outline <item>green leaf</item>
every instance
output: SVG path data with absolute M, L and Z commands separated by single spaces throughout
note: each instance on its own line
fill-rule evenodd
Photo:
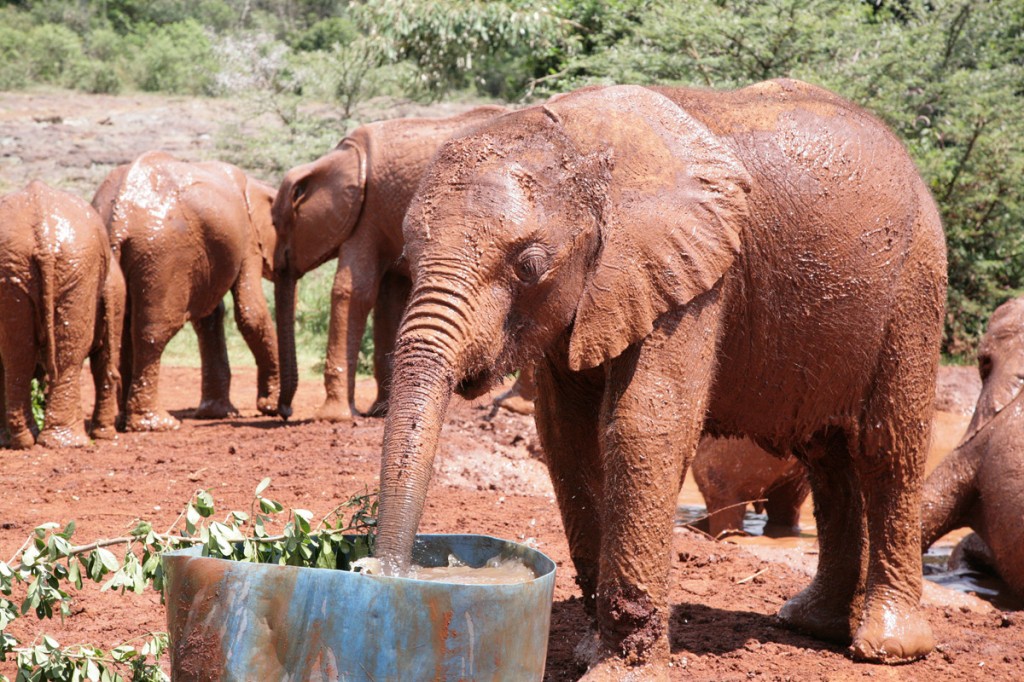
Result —
M 109 571 L 116 571 L 119 567 L 119 563 L 114 554 L 104 548 L 98 548 L 97 550 L 100 560 L 105 568 Z
M 196 508 L 198 512 L 203 518 L 207 518 L 214 513 L 214 501 L 212 495 L 207 491 L 204 490 L 197 493 L 196 500 Z
M 77 589 L 81 589 L 83 584 L 81 573 L 81 564 L 79 560 L 69 560 L 68 571 L 68 578 L 72 585 Z
M 263 492 L 267 489 L 271 482 L 271 478 L 265 476 L 261 481 L 256 488 L 254 495 L 259 498 Z

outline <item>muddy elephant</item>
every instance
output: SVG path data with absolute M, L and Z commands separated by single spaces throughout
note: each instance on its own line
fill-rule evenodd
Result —
M 706 503 L 707 519 L 696 526 L 716 538 L 726 532 L 742 530 L 748 501 L 752 503 L 755 511 L 768 514 L 763 534 L 770 536 L 784 536 L 798 533 L 801 507 L 810 493 L 810 486 L 804 465 L 794 456 L 777 457 L 769 453 L 748 438 L 716 438 L 706 435 L 700 442 L 691 466 L 695 481 Z
M 96 211 L 81 199 L 37 181 L 0 199 L 0 416 L 0 446 L 27 448 L 37 442 L 48 447 L 86 446 L 88 442 L 82 418 L 80 378 L 83 361 L 89 356 L 96 392 L 91 428 L 93 438 L 113 438 L 118 384 L 118 366 L 124 285 L 117 264 L 112 261 L 106 231 Z M 36 374 L 45 380 L 45 408 L 43 428 L 36 439 L 36 426 L 32 414 L 30 381 Z
M 1002 304 L 993 314 L 978 350 L 978 365 L 983 384 L 972 420 L 960 444 L 931 473 L 925 481 L 922 496 L 922 550 L 926 549 L 947 532 L 966 525 L 972 528 L 988 548 L 991 564 L 1017 594 L 1024 596 L 1024 396 L 1024 297 Z M 975 538 L 967 544 L 980 545 Z
M 775 454 L 793 450 L 809 470 L 820 542 L 819 570 L 811 585 L 781 607 L 782 621 L 819 637 L 848 642 L 856 659 L 897 662 L 923 656 L 934 647 L 930 626 L 918 610 L 921 590 L 920 489 L 931 417 L 946 287 L 944 237 L 934 202 L 899 141 L 873 116 L 827 91 L 793 80 L 776 80 L 729 92 L 630 86 L 592 87 L 499 117 L 443 145 L 417 191 L 403 226 L 413 287 L 396 342 L 392 388 L 383 441 L 378 554 L 387 571 L 404 570 L 422 513 L 440 431 L 451 395 L 479 396 L 514 368 L 536 361 L 536 418 L 585 605 L 597 620 L 589 679 L 620 679 L 629 664 L 640 678 L 667 675 L 670 552 L 678 486 L 703 434 L 748 437 Z
M 257 363 L 258 373 L 257 407 L 263 414 L 275 414 L 280 382 L 276 335 L 260 279 L 271 278 L 275 237 L 270 212 L 275 189 L 251 178 L 235 166 L 218 162 L 188 163 L 162 152 L 149 152 L 111 172 L 94 196 L 93 203 L 107 227 L 114 256 L 119 261 L 126 281 L 127 301 L 122 350 L 122 417 L 126 431 L 163 431 L 177 428 L 180 422 L 159 406 L 158 389 L 160 359 L 166 345 L 188 320 L 197 333 L 202 368 L 201 399 L 194 418 L 221 418 L 238 413 L 229 398 L 231 376 L 224 334 L 224 295 L 231 290 L 236 322 Z
M 401 257 L 404 246 L 402 223 L 410 200 L 421 176 L 439 145 L 457 131 L 505 112 L 502 107 L 486 106 L 446 118 L 405 118 L 373 123 L 357 128 L 325 156 L 291 170 L 285 175 L 272 210 L 278 241 L 275 255 L 277 328 L 282 366 L 282 383 L 279 412 L 285 416 L 291 415 L 291 402 L 298 383 L 294 336 L 294 308 L 296 280 L 334 257 L 338 262 L 331 295 L 331 309 L 324 375 L 326 399 L 316 410 L 315 418 L 328 421 L 350 420 L 357 412 L 354 404 L 356 365 L 368 314 L 373 310 L 374 370 L 378 392 L 370 414 L 382 413 L 387 401 L 390 372 L 390 356 L 400 318 L 409 294 L 409 272 Z

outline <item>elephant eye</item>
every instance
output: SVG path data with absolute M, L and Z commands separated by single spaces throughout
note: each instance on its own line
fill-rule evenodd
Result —
M 521 252 L 513 267 L 514 272 L 518 279 L 525 283 L 530 284 L 537 282 L 549 267 L 550 255 L 544 247 L 535 244 L 529 246 Z

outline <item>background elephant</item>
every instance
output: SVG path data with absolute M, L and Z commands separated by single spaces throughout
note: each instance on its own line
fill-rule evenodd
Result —
M 767 452 L 748 438 L 717 438 L 706 436 L 701 440 L 691 466 L 695 481 L 706 503 L 707 519 L 694 525 L 715 537 L 732 530 L 742 530 L 747 503 L 753 501 L 754 511 L 767 513 L 764 535 L 777 537 L 799 533 L 800 508 L 810 492 L 810 485 L 804 465 L 794 456 L 777 457 Z
M 439 145 L 458 130 L 489 119 L 505 111 L 502 107 L 486 106 L 444 119 L 407 118 L 378 122 L 359 127 L 339 143 L 335 149 L 315 161 L 290 170 L 282 182 L 272 211 L 278 239 L 275 260 L 277 273 L 276 304 L 282 375 L 280 413 L 289 416 L 298 378 L 294 337 L 294 305 L 296 280 L 328 260 L 339 259 L 331 296 L 331 310 L 324 376 L 326 400 L 316 411 L 316 418 L 331 421 L 349 420 L 356 412 L 354 404 L 356 365 L 368 314 L 373 308 L 374 372 L 379 392 L 370 413 L 380 413 L 387 400 L 390 371 L 390 355 L 409 290 L 408 270 L 401 257 L 404 244 L 401 226 L 409 203 L 422 174 Z
M 925 480 L 922 497 L 922 549 L 926 549 L 947 532 L 962 526 L 970 526 L 988 547 L 994 567 L 1017 594 L 1024 596 L 1024 403 L 1021 396 L 1024 383 L 1024 297 L 1002 304 L 993 314 L 978 350 L 978 365 L 983 385 L 972 420 L 962 441 Z
M 97 438 L 112 437 L 118 384 L 118 353 L 122 318 L 123 280 L 111 256 L 106 230 L 93 208 L 79 198 L 36 181 L 0 199 L 0 412 L 9 447 L 26 448 L 33 446 L 36 427 L 32 414 L 30 382 L 40 366 L 46 383 L 44 425 L 37 442 L 48 447 L 88 445 L 82 418 L 80 380 L 82 364 L 89 355 L 96 384 L 96 398 L 92 420 L 92 435 Z
M 772 455 L 748 439 L 720 439 L 704 437 L 691 466 L 696 483 L 706 502 L 709 519 L 695 525 L 714 536 L 730 530 L 742 530 L 745 511 L 744 501 L 765 498 L 765 502 L 754 505 L 756 511 L 768 513 L 765 535 L 777 536 L 791 534 L 799 530 L 800 509 L 810 490 L 805 467 L 791 454 L 782 459 Z M 936 377 L 935 410 L 960 415 L 971 415 L 982 385 L 975 367 L 940 366 Z
M 149 152 L 111 172 L 94 196 L 93 203 L 106 224 L 115 258 L 120 262 L 127 285 L 127 307 L 121 371 L 124 384 L 122 407 L 125 429 L 135 431 L 176 429 L 180 422 L 158 406 L 159 362 L 165 345 L 190 319 L 198 337 L 202 368 L 202 401 L 193 415 L 197 418 L 219 418 L 238 413 L 229 399 L 230 373 L 223 326 L 225 293 L 232 291 L 236 322 L 259 367 L 257 408 L 265 414 L 275 414 L 279 381 L 276 335 L 261 284 L 261 277 L 272 278 L 271 262 L 275 239 L 270 213 L 275 191 L 232 165 L 217 162 L 185 163 L 163 152 Z
M 822 637 L 850 643 L 857 658 L 888 661 L 914 659 L 932 650 L 932 630 L 918 610 L 921 589 L 920 488 L 931 417 L 945 296 L 945 245 L 936 207 L 904 149 L 877 119 L 829 92 L 795 81 L 780 79 L 729 92 L 623 86 L 586 88 L 497 118 L 445 143 L 424 178 L 406 217 L 404 232 L 413 288 L 396 343 L 392 389 L 383 442 L 378 554 L 388 571 L 406 567 L 425 499 L 443 419 L 452 393 L 475 398 L 513 369 L 537 362 L 537 423 L 586 606 L 596 617 L 599 636 L 591 679 L 622 679 L 624 664 L 640 664 L 639 676 L 667 674 L 670 558 L 678 486 L 702 434 L 746 436 L 775 453 L 791 450 L 808 466 L 820 544 L 819 571 L 810 586 L 784 604 L 779 616 L 789 625 Z

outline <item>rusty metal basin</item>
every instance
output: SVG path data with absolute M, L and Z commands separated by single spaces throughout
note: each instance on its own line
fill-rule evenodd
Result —
M 480 535 L 419 535 L 414 550 L 414 562 L 424 566 L 446 566 L 449 553 L 471 566 L 481 566 L 494 556 L 520 558 L 538 577 L 525 583 L 498 585 L 466 585 L 358 574 L 347 571 L 237 562 L 201 556 L 199 547 L 163 554 L 168 625 L 171 643 L 172 679 L 178 682 L 275 680 L 299 681 L 470 680 L 541 680 L 544 670 L 556 566 L 546 555 L 518 543 Z

